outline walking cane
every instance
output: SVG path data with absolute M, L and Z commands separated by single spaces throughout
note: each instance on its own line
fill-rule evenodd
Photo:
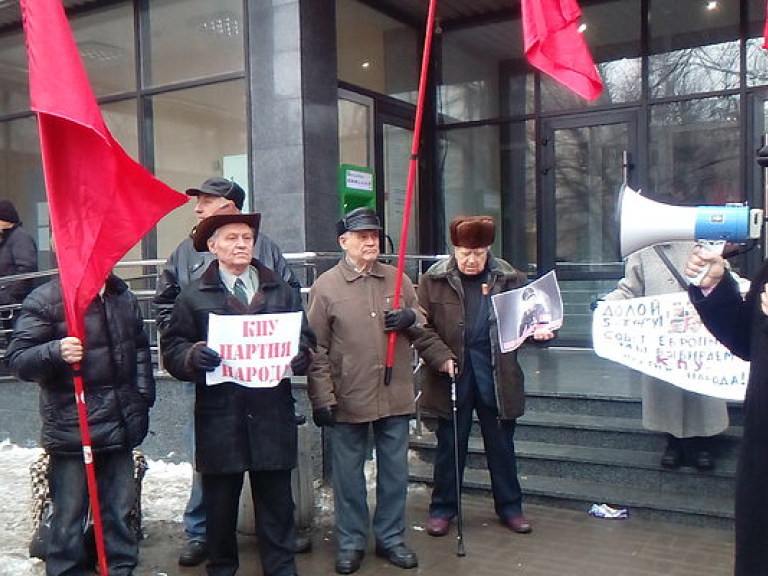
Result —
M 455 373 L 451 372 L 451 395 L 454 442 L 455 477 L 456 485 L 457 513 L 457 556 L 462 557 L 466 555 L 463 539 L 463 521 L 462 508 L 461 485 L 461 476 L 459 462 L 458 431 L 457 424 L 456 378 Z

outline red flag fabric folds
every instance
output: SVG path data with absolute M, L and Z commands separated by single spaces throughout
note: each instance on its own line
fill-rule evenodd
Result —
M 766 3 L 766 21 L 764 27 L 764 37 L 763 35 L 764 41 L 762 45 L 763 49 L 768 49 L 768 0 Z
M 98 292 L 113 266 L 165 215 L 187 201 L 187 197 L 154 178 L 146 169 L 129 157 L 107 129 L 90 85 L 60 0 L 21 0 L 28 56 L 31 107 L 37 113 L 52 228 L 70 334 L 84 340 L 83 313 Z
M 595 100 L 603 91 L 603 84 L 582 34 L 578 32 L 579 20 L 581 12 L 576 0 L 521 0 L 522 17 L 525 53 L 531 64 L 586 99 Z

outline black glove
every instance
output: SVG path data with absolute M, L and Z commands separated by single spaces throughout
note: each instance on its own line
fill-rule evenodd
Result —
M 416 314 L 411 308 L 399 308 L 391 310 L 385 312 L 385 332 L 402 332 L 411 326 L 416 321 Z
M 335 422 L 335 418 L 333 410 L 330 406 L 326 406 L 318 409 L 314 409 L 312 415 L 314 424 L 319 427 L 328 426 L 334 426 Z
M 604 298 L 600 297 L 591 301 L 589 306 L 591 311 L 595 311 L 597 309 L 598 305 L 599 302 L 604 301 Z
M 196 370 L 200 370 L 208 372 L 215 370 L 221 363 L 221 357 L 216 351 L 206 346 L 200 346 L 192 349 L 191 360 L 192 367 Z
M 290 364 L 293 374 L 299 376 L 307 375 L 306 374 L 311 363 L 311 354 L 308 349 L 304 349 L 291 359 Z

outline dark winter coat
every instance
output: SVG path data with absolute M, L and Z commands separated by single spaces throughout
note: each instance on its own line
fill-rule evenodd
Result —
M 193 368 L 191 362 L 192 349 L 207 341 L 209 313 L 225 315 L 295 312 L 303 310 L 299 293 L 256 260 L 251 261 L 259 275 L 259 289 L 248 307 L 228 291 L 219 274 L 219 264 L 216 259 L 200 277 L 183 290 L 176 300 L 167 330 L 161 335 L 161 347 L 165 368 L 177 379 L 196 383 L 195 419 L 196 469 L 202 473 L 232 474 L 251 470 L 286 470 L 295 467 L 297 454 L 297 428 L 290 379 L 284 378 L 275 388 L 249 388 L 230 382 L 206 386 L 206 373 Z M 304 316 L 299 349 L 304 350 L 314 348 L 314 337 Z
M 200 277 L 216 257 L 208 251 L 200 252 L 194 249 L 192 238 L 188 237 L 178 245 L 168 258 L 163 271 L 158 280 L 154 302 L 156 319 L 158 330 L 162 332 L 166 329 L 170 319 L 174 302 L 179 293 L 194 280 Z M 265 267 L 274 270 L 278 276 L 299 292 L 301 288 L 301 284 L 284 258 L 280 249 L 270 237 L 263 233 L 259 233 L 254 247 L 253 256 Z
M 155 402 L 155 386 L 149 346 L 137 300 L 122 280 L 111 275 L 107 280 L 103 298 L 97 297 L 85 311 L 84 357 L 80 363 L 92 445 L 94 452 L 136 447 L 145 438 L 148 429 L 149 409 Z M 6 356 L 6 364 L 19 379 L 37 382 L 40 386 L 40 410 L 42 418 L 42 445 L 48 452 L 63 454 L 81 454 L 81 438 L 75 400 L 72 368 L 61 357 L 60 340 L 68 335 L 59 280 L 54 280 L 34 290 L 24 301 Z
M 760 297 L 768 280 L 768 263 L 766 263 L 751 284 L 751 288 L 744 300 L 740 295 L 737 284 L 730 274 L 726 274 L 713 291 L 705 298 L 697 287 L 689 287 L 689 294 L 705 325 L 716 338 L 735 354 L 751 363 L 750 373 L 744 404 L 744 425 L 736 481 L 735 506 L 735 576 L 768 576 L 768 317 L 762 312 Z
M 13 227 L 3 231 L 0 235 L 0 277 L 34 272 L 38 270 L 37 248 L 33 239 L 27 231 L 17 224 Z M 9 281 L 4 278 L 0 278 L 0 305 L 16 304 L 21 303 L 34 287 L 34 279 Z
M 426 311 L 428 327 L 432 328 L 459 360 L 459 368 L 464 357 L 465 305 L 462 284 L 455 257 L 436 263 L 421 277 L 418 288 L 419 303 Z M 496 318 L 492 306 L 489 306 L 488 329 L 491 343 L 495 396 L 500 419 L 515 419 L 524 413 L 525 404 L 523 371 L 517 361 L 517 350 L 502 354 L 500 350 Z M 425 364 L 419 371 L 419 381 L 422 391 L 420 407 L 446 418 L 451 417 L 450 387 L 446 375 L 438 370 L 447 355 L 434 355 L 434 361 L 424 356 Z M 518 288 L 526 283 L 526 276 L 506 262 L 488 255 L 488 296 Z M 413 343 L 421 353 L 424 341 Z

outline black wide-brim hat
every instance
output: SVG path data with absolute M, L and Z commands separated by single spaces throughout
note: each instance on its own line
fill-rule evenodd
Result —
M 193 235 L 193 247 L 199 252 L 204 252 L 208 251 L 207 241 L 217 229 L 225 225 L 239 223 L 247 224 L 254 232 L 254 242 L 258 235 L 261 217 L 261 213 L 243 213 L 237 214 L 216 215 L 206 218 L 197 226 Z

